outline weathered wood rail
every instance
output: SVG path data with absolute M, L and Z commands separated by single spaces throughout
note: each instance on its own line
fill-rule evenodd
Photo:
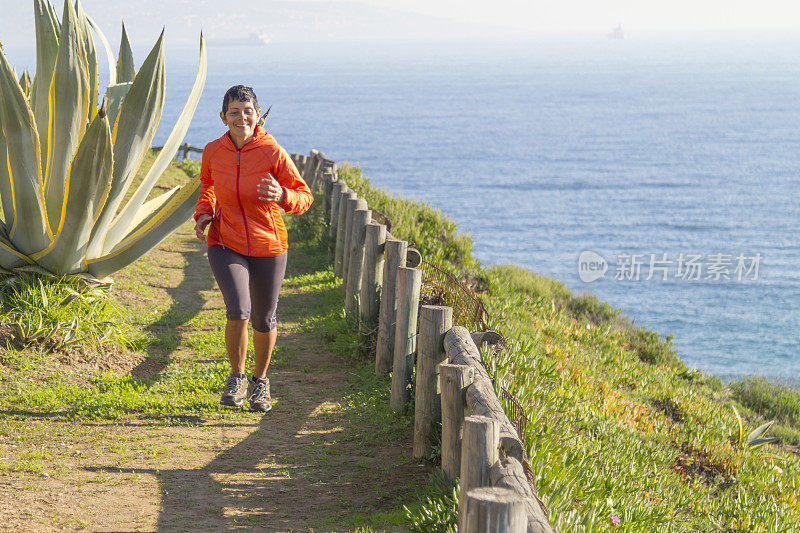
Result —
M 197 153 L 202 154 L 204 149 L 195 147 L 187 143 L 182 143 L 179 147 L 175 157 L 177 161 L 181 161 L 188 158 L 190 153 Z M 160 151 L 164 146 L 158 146 L 151 148 L 155 151 Z
M 338 177 L 336 163 L 317 150 L 312 150 L 309 156 L 292 154 L 292 159 L 316 195 L 322 195 L 335 274 L 343 279 L 346 312 L 359 321 L 359 331 L 377 331 L 375 373 L 392 373 L 390 407 L 396 410 L 405 409 L 410 399 L 412 369 L 416 368 L 415 396 L 414 455 L 419 458 L 429 457 L 435 425 L 442 423 L 442 467 L 446 474 L 460 482 L 459 531 L 552 533 L 547 510 L 537 495 L 536 488 L 523 469 L 525 450 L 522 439 L 504 411 L 491 378 L 482 363 L 478 343 L 498 341 L 498 335 L 492 332 L 470 332 L 462 326 L 453 326 L 453 310 L 445 306 L 420 306 L 421 258 L 418 252 L 390 234 L 385 216 L 374 210 Z

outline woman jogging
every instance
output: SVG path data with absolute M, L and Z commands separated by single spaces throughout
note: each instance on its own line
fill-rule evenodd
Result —
M 194 217 L 197 237 L 208 244 L 208 259 L 225 303 L 227 320 L 225 334 L 226 351 L 232 370 L 221 397 L 221 404 L 239 407 L 247 396 L 252 409 L 265 412 L 271 409 L 270 383 L 266 375 L 277 337 L 276 307 L 287 261 L 287 234 L 280 210 L 293 214 L 303 214 L 314 200 L 311 192 L 285 150 L 259 124 L 260 108 L 253 88 L 237 85 L 229 89 L 224 95 L 220 117 L 229 130 L 204 148 L 201 167 L 201 187 Z M 252 379 L 247 379 L 245 372 L 249 321 L 252 322 L 255 366 Z M 204 231 L 208 225 L 209 229 L 207 239 Z

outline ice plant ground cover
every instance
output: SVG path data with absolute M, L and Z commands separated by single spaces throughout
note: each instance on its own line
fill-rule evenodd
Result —
M 34 267 L 57 275 L 75 274 L 94 279 L 105 277 L 132 262 L 161 241 L 192 215 L 200 180 L 194 179 L 147 201 L 150 192 L 179 147 L 201 95 L 206 75 L 206 54 L 204 40 L 200 36 L 200 61 L 197 76 L 186 104 L 155 163 L 126 202 L 122 202 L 152 142 L 164 104 L 165 71 L 163 33 L 136 73 L 131 48 L 124 28 L 116 63 L 106 37 L 79 5 L 65 1 L 60 22 L 50 2 L 34 0 L 37 60 L 34 77 L 25 71 L 18 76 L 4 54 L 0 53 L 0 154 L 0 203 L 3 215 L 0 230 L 0 268 L 9 271 Z M 98 85 L 98 58 L 93 31 L 104 46 L 111 80 L 101 100 Z
M 794 531 L 800 521 L 800 447 L 800 392 L 756 377 L 728 383 L 685 367 L 668 341 L 649 330 L 633 326 L 625 316 L 590 295 L 574 295 L 560 282 L 512 265 L 483 268 L 471 258 L 471 241 L 431 207 L 392 196 L 370 186 L 357 167 L 344 168 L 341 174 L 356 192 L 393 221 L 393 236 L 411 241 L 427 259 L 445 263 L 475 285 L 491 317 L 490 326 L 506 335 L 509 347 L 496 358 L 484 352 L 485 363 L 523 405 L 530 421 L 523 436 L 539 492 L 548 508 L 553 526 L 562 531 Z M 451 500 L 446 489 L 417 516 L 451 516 L 440 511 L 442 504 Z M 446 531 L 453 524 L 425 525 L 430 530 Z

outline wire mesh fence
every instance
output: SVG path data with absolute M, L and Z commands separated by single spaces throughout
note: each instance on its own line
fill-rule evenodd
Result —
M 420 305 L 445 305 L 453 308 L 453 324 L 463 326 L 472 331 L 483 331 L 488 329 L 488 314 L 480 298 L 467 286 L 452 274 L 431 262 L 423 260 L 421 267 L 422 271 L 422 284 L 420 294 Z
M 467 285 L 450 273 L 434 264 L 423 260 L 422 265 L 422 281 L 420 305 L 445 305 L 453 308 L 453 325 L 460 325 L 471 331 L 485 331 L 489 329 L 490 316 L 479 296 L 470 289 Z M 500 395 L 506 406 L 506 414 L 520 438 L 524 439 L 529 420 L 521 404 L 507 388 L 499 384 Z M 535 474 L 525 456 L 522 463 L 527 480 L 535 493 Z M 500 333 L 500 341 L 488 347 L 496 356 L 506 348 L 505 337 Z M 496 378 L 489 370 L 492 381 L 496 383 Z

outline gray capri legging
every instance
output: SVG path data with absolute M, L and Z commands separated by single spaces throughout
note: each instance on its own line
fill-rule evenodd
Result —
M 219 245 L 208 246 L 208 257 L 211 269 L 222 293 L 227 312 L 226 315 L 229 320 L 251 319 L 253 330 L 263 333 L 273 330 L 277 325 L 276 311 L 279 294 L 287 263 L 287 253 L 273 257 L 260 257 L 246 256 Z

